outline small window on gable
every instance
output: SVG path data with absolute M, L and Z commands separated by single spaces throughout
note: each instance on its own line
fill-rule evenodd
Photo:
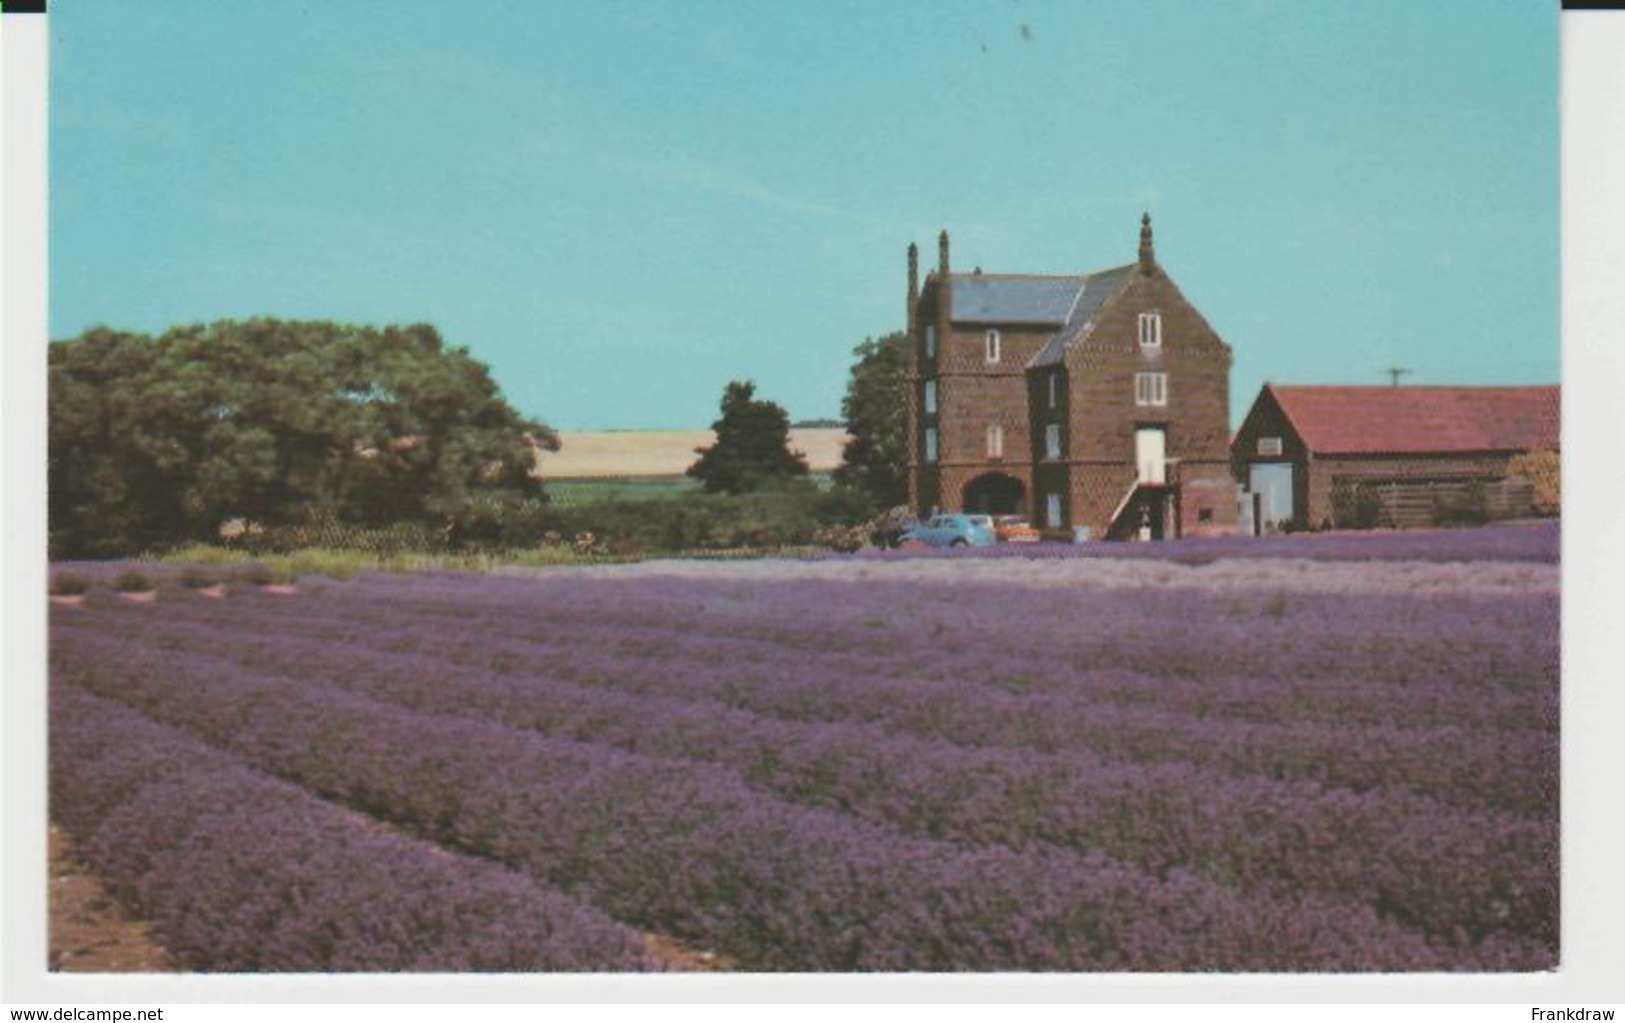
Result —
M 1001 340 L 999 331 L 995 329 L 989 329 L 985 334 L 986 350 L 986 363 L 993 364 L 1000 362 L 1001 354 Z
M 934 325 L 928 325 L 924 327 L 924 340 L 925 354 L 927 358 L 934 358 L 936 355 L 936 329 Z
M 935 414 L 937 410 L 937 380 L 925 380 L 924 387 L 924 410 L 926 414 Z
M 1257 453 L 1261 456 L 1280 456 L 1283 451 L 1282 439 L 1278 437 L 1259 437 L 1257 443 Z
M 1052 409 L 1056 408 L 1058 403 L 1058 388 L 1059 372 L 1051 372 L 1048 377 L 1048 407 Z
M 1155 312 L 1139 313 L 1138 321 L 1140 345 L 1145 348 L 1160 347 L 1162 342 L 1161 321 L 1160 314 Z
M 1135 378 L 1135 400 L 1137 406 L 1167 406 L 1167 373 L 1136 373 Z
M 1002 426 L 996 425 L 990 425 L 987 429 L 987 454 L 990 459 L 1002 458 L 1004 453 L 1004 436 Z
M 938 436 L 936 428 L 927 428 L 924 433 L 925 461 L 930 462 L 936 462 L 938 458 Z
M 1045 433 L 1045 457 L 1051 459 L 1057 459 L 1061 457 L 1061 428 L 1059 423 L 1051 423 L 1046 426 Z

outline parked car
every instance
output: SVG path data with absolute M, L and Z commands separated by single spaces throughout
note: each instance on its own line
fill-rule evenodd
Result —
M 958 513 L 937 515 L 924 524 L 903 534 L 899 540 L 899 545 L 915 542 L 934 547 L 982 547 L 995 545 L 996 539 L 992 518 L 988 516 Z
M 994 518 L 995 533 L 998 542 L 1015 543 L 1037 543 L 1040 539 L 1039 531 L 1024 517 L 1015 515 L 1002 515 Z

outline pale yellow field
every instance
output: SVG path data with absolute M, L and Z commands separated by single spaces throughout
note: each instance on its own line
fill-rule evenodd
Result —
M 711 430 L 681 431 L 560 431 L 561 451 L 541 454 L 539 471 L 544 479 L 571 479 L 628 476 L 680 476 L 698 458 L 695 449 L 713 444 L 715 437 Z M 791 429 L 790 446 L 804 454 L 812 472 L 826 472 L 838 466 L 848 434 L 840 428 Z

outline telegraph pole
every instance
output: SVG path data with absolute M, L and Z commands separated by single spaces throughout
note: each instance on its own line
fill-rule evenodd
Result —
M 1391 367 L 1385 370 L 1391 377 L 1391 382 L 1392 386 L 1400 386 L 1400 377 L 1411 373 L 1410 369 L 1399 367 Z

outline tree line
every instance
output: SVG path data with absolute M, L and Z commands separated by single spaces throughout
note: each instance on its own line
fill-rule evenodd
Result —
M 53 556 L 115 556 L 187 540 L 212 539 L 229 519 L 276 525 L 323 517 L 359 524 L 453 519 L 477 496 L 541 497 L 535 449 L 557 450 L 559 438 L 546 424 L 525 419 L 507 404 L 487 369 L 463 348 L 448 347 L 432 325 L 374 328 L 331 323 L 257 319 L 173 328 L 157 337 L 98 328 L 50 347 L 48 385 L 49 527 Z
M 274 527 L 322 522 L 374 527 L 411 523 L 474 536 L 494 518 L 525 522 L 518 532 L 545 527 L 546 493 L 537 473 L 537 453 L 559 449 L 559 437 L 548 425 L 522 416 L 507 403 L 486 367 L 427 325 L 376 328 L 317 321 L 251 320 L 176 327 L 157 336 L 97 328 L 49 346 L 49 530 L 52 557 L 115 557 L 190 541 L 214 541 L 229 523 Z M 840 500 L 819 504 L 815 518 L 858 517 L 906 500 L 904 334 L 858 344 L 841 412 L 852 436 L 835 477 Z M 756 397 L 754 383 L 734 380 L 724 390 L 714 445 L 699 450 L 688 474 L 715 496 L 779 493 L 777 507 L 796 503 L 795 492 L 811 492 L 805 458 L 788 446 L 789 419 L 782 406 Z M 759 515 L 760 501 L 739 506 Z

